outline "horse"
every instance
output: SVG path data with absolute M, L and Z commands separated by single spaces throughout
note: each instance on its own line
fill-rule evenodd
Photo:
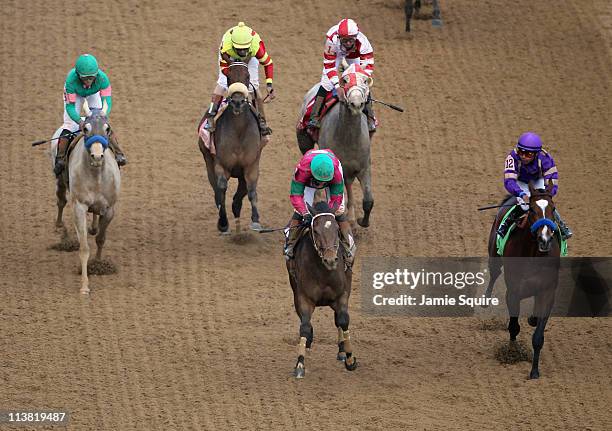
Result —
M 558 231 L 553 219 L 554 203 L 552 199 L 553 182 L 549 181 L 545 189 L 536 189 L 529 183 L 530 196 L 528 213 L 517 226 L 508 239 L 503 251 L 503 256 L 499 256 L 496 243 L 497 229 L 508 209 L 503 209 L 498 212 L 491 229 L 488 246 L 490 279 L 486 292 L 487 297 L 491 296 L 493 286 L 503 267 L 507 289 L 506 294 L 506 302 L 510 318 L 508 328 L 511 343 L 515 341 L 520 329 L 518 319 L 520 312 L 520 300 L 534 296 L 534 309 L 527 322 L 535 329 L 532 337 L 533 357 L 530 379 L 539 379 L 539 356 L 544 343 L 544 330 L 551 313 L 554 302 L 556 287 L 558 282 L 560 261 L 560 245 L 555 235 Z M 505 206 L 516 202 L 516 198 L 512 196 L 505 199 Z
M 203 140 L 199 136 L 198 145 L 206 165 L 208 179 L 213 189 L 215 196 L 215 203 L 219 212 L 217 227 L 222 234 L 229 234 L 230 230 L 225 203 L 225 199 L 229 178 L 238 178 L 238 187 L 232 201 L 232 211 L 236 221 L 236 230 L 240 232 L 240 217 L 243 199 L 247 194 L 252 208 L 250 229 L 257 231 L 262 229 L 259 219 L 259 214 L 257 206 L 257 185 L 259 174 L 259 165 L 261 153 L 263 147 L 258 120 L 253 112 L 248 100 L 249 71 L 246 62 L 232 62 L 229 67 L 228 84 L 228 106 L 218 119 L 214 136 L 216 148 L 216 156 L 205 146 Z
M 300 241 L 296 245 L 294 253 L 295 258 L 287 263 L 290 284 L 293 292 L 295 309 L 300 321 L 300 339 L 297 347 L 298 356 L 294 372 L 295 378 L 303 378 L 305 374 L 305 361 L 306 349 L 311 347 L 313 340 L 313 328 L 310 321 L 315 307 L 330 306 L 334 311 L 334 321 L 338 331 L 338 348 L 337 359 L 343 361 L 346 369 L 353 372 L 357 366 L 357 361 L 354 355 L 349 330 L 349 315 L 348 310 L 352 279 L 352 270 L 345 267 L 343 253 L 338 253 L 339 245 L 339 228 L 334 215 L 335 211 L 329 207 L 327 201 L 316 202 L 314 209 L 309 205 L 309 211 L 314 215 L 311 224 Z
M 418 17 L 421 6 L 421 0 L 405 0 L 404 9 L 406 21 L 405 28 L 406 33 L 411 31 L 410 21 L 413 14 L 414 9 Z M 433 12 L 432 17 L 434 21 L 433 23 L 439 25 L 441 17 L 441 13 L 439 5 L 439 0 L 432 0 L 433 6 Z
M 80 293 L 86 294 L 90 292 L 88 280 L 87 265 L 90 253 L 87 237 L 87 212 L 93 212 L 93 222 L 89 233 L 96 236 L 97 251 L 95 259 L 101 259 L 103 247 L 106 239 L 106 231 L 114 216 L 114 207 L 119 197 L 121 180 L 119 168 L 112 151 L 107 151 L 108 147 L 110 126 L 106 114 L 108 107 L 105 102 L 101 109 L 95 108 L 89 108 L 85 100 L 82 106 L 86 116 L 83 127 L 83 141 L 76 143 L 68 161 L 68 183 L 63 179 L 58 179 L 58 218 L 55 225 L 61 226 L 61 220 L 63 209 L 66 203 L 66 184 L 70 192 L 70 199 L 74 214 L 74 223 L 79 243 L 79 252 L 81 264 L 81 284 Z
M 329 148 L 337 155 L 342 164 L 347 196 L 347 206 L 349 219 L 354 226 L 355 219 L 355 199 L 352 188 L 353 180 L 358 179 L 362 190 L 363 198 L 362 203 L 363 217 L 356 220 L 361 227 L 368 227 L 370 223 L 369 219 L 374 203 L 371 181 L 371 158 L 370 151 L 371 141 L 368 129 L 368 120 L 363 110 L 368 100 L 369 93 L 373 80 L 356 64 L 348 65 L 345 61 L 342 76 L 345 94 L 345 100 L 333 106 L 321 120 L 321 124 L 318 142 L 320 148 Z M 314 142 L 305 130 L 297 130 L 297 136 L 299 148 L 303 154 L 314 147 Z M 302 118 L 310 100 L 312 100 L 318 90 L 319 83 L 310 89 L 304 99 L 301 110 Z

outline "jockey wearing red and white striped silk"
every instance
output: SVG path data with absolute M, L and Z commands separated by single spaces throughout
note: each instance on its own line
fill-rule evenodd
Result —
M 356 23 L 351 19 L 343 19 L 327 31 L 324 52 L 323 70 L 321 80 L 321 85 L 317 93 L 310 120 L 309 127 L 320 127 L 319 117 L 321 108 L 328 92 L 336 90 L 340 101 L 344 101 L 344 92 L 338 76 L 338 68 L 344 58 L 348 64 L 358 63 L 364 71 L 371 75 L 374 69 L 374 54 L 373 49 L 368 39 L 359 29 Z M 369 97 L 364 111 L 368 117 L 369 128 L 371 132 L 375 130 L 374 117 Z

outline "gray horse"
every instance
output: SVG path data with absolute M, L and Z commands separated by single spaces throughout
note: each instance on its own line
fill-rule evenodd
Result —
M 89 109 L 86 100 L 82 106 L 86 116 L 83 128 L 83 142 L 77 142 L 70 156 L 68 164 L 68 172 L 70 196 L 74 214 L 74 223 L 79 243 L 79 250 L 82 272 L 80 293 L 89 294 L 87 266 L 89 255 L 89 247 L 87 239 L 87 212 L 94 213 L 92 227 L 89 232 L 96 237 L 97 250 L 96 258 L 100 260 L 106 237 L 106 231 L 114 215 L 114 207 L 118 199 L 120 190 L 120 171 L 114 156 L 108 149 L 108 133 L 110 128 L 106 114 L 107 104 L 101 109 Z M 66 203 L 66 189 L 62 187 L 58 179 L 58 217 L 56 224 L 61 227 L 61 219 L 63 208 Z M 54 145 L 52 152 L 58 151 Z
M 237 190 L 233 198 L 232 211 L 236 221 L 236 229 L 240 232 L 240 216 L 243 199 L 247 194 L 252 208 L 251 222 L 250 228 L 257 231 L 262 229 L 259 220 L 259 215 L 257 207 L 257 193 L 256 189 L 259 175 L 259 162 L 263 146 L 258 121 L 248 102 L 248 91 L 249 75 L 247 65 L 241 62 L 235 62 L 230 65 L 228 80 L 230 85 L 228 89 L 229 97 L 228 106 L 217 121 L 214 136 L 216 151 L 216 155 L 211 154 L 210 150 L 205 146 L 203 140 L 199 137 L 198 144 L 206 164 L 208 178 L 215 194 L 215 202 L 219 212 L 217 227 L 221 233 L 229 233 L 230 229 L 225 206 L 225 199 L 229 178 L 237 178 L 239 182 Z
M 370 214 L 374 204 L 371 182 L 371 164 L 370 147 L 371 143 L 367 117 L 363 112 L 369 93 L 369 88 L 372 84 L 372 79 L 366 75 L 359 72 L 359 68 L 354 65 L 349 66 L 345 64 L 345 70 L 342 74 L 344 83 L 345 95 L 345 101 L 337 104 L 322 118 L 318 142 L 319 148 L 329 148 L 336 154 L 342 163 L 343 173 L 347 194 L 347 206 L 349 219 L 353 225 L 355 221 L 355 200 L 352 185 L 356 177 L 359 181 L 363 195 L 363 218 L 358 218 L 357 223 L 363 227 L 368 227 Z M 297 130 L 299 148 L 304 153 L 314 147 L 314 141 L 306 132 Z M 309 90 L 304 99 L 301 111 L 302 116 L 306 109 L 307 103 L 312 100 L 318 89 L 319 83 Z

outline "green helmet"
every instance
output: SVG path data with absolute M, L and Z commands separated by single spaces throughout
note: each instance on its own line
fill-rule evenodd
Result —
M 317 154 L 311 161 L 310 167 L 313 177 L 318 181 L 323 182 L 327 182 L 333 180 L 334 170 L 334 164 L 330 156 L 326 154 Z
M 253 31 L 250 27 L 246 26 L 244 22 L 239 22 L 237 26 L 232 29 L 231 35 L 231 39 L 233 47 L 237 49 L 244 49 L 250 47 L 253 39 Z
M 75 70 L 79 77 L 83 77 L 96 76 L 99 70 L 98 63 L 96 59 L 93 55 L 89 54 L 82 54 L 77 60 L 75 66 Z

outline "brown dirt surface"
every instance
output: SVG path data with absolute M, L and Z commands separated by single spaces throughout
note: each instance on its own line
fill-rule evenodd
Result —
M 560 170 L 559 208 L 575 232 L 569 248 L 572 256 L 612 256 L 611 152 L 612 9 L 608 0 L 513 1 L 442 1 L 443 29 L 433 29 L 429 21 L 415 20 L 411 37 L 404 34 L 401 1 L 255 1 L 129 0 L 90 3 L 3 0 L 0 41 L 0 134 L 3 138 L 0 172 L 0 409 L 57 408 L 71 411 L 69 430 L 329 429 L 338 425 L 353 429 L 610 429 L 612 392 L 612 322 L 608 319 L 550 319 L 537 382 L 527 380 L 530 364 L 501 365 L 495 358 L 495 346 L 509 337 L 505 331 L 483 331 L 476 319 L 377 318 L 360 313 L 360 262 L 356 261 L 350 330 L 360 367 L 350 374 L 337 362 L 332 310 L 319 309 L 314 316 L 315 344 L 306 361 L 306 379 L 296 382 L 292 376 L 299 327 L 284 265 L 281 234 L 250 234 L 237 240 L 217 234 L 214 200 L 196 143 L 196 126 L 209 100 L 217 75 L 216 52 L 222 33 L 242 19 L 262 34 L 275 64 L 277 100 L 266 107 L 274 138 L 263 152 L 259 189 L 260 212 L 265 226 L 282 226 L 292 213 L 287 197 L 290 178 L 299 155 L 293 130 L 303 94 L 320 77 L 324 32 L 343 16 L 355 18 L 376 49 L 375 97 L 407 107 L 403 115 L 376 105 L 381 124 L 372 148 L 375 202 L 370 229 L 359 233 L 359 256 L 484 256 L 492 214 L 476 212 L 477 206 L 498 202 L 503 193 L 501 178 L 504 157 L 523 130 L 540 131 Z M 43 147 L 30 148 L 31 141 L 51 136 L 62 120 L 62 85 L 71 64 L 85 50 L 94 53 L 111 78 L 114 98 L 112 121 L 131 163 L 122 172 L 121 201 L 108 233 L 105 255 L 118 265 L 118 274 L 90 278 L 91 297 L 79 296 L 78 255 L 48 249 L 62 238 L 54 229 L 56 206 L 50 161 Z M 530 345 L 531 328 L 523 321 L 520 338 Z M 72 211 L 67 209 L 64 219 L 72 236 Z M 245 200 L 244 227 L 251 208 Z

